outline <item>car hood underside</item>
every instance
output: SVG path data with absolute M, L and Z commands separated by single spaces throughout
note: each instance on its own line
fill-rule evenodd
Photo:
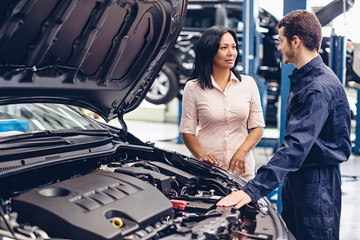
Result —
M 53 102 L 71 104 L 90 109 L 99 114 L 107 120 L 114 118 L 121 112 L 130 111 L 139 105 L 163 64 L 165 56 L 176 40 L 181 28 L 186 9 L 186 0 L 160 0 L 148 1 L 126 0 L 79 0 L 75 1 L 47 0 L 25 0 L 19 1 L 5 0 L 0 2 L 0 83 L 1 89 L 0 104 L 7 104 L 17 102 Z

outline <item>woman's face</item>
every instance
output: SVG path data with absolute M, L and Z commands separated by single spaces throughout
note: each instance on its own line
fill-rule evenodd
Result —
M 236 44 L 234 39 L 232 35 L 228 32 L 222 36 L 218 51 L 214 57 L 213 62 L 213 67 L 229 69 L 234 67 L 235 61 L 237 57 L 238 52 L 237 54 Z

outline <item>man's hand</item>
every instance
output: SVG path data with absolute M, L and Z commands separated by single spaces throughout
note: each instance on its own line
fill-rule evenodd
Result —
M 240 191 L 233 192 L 219 201 L 216 206 L 223 207 L 235 206 L 236 209 L 238 209 L 247 204 L 251 202 L 251 200 L 250 196 L 243 191 L 242 190 L 238 190 Z
M 214 154 L 206 154 L 202 156 L 198 159 L 201 161 L 203 161 L 219 167 L 223 167 L 222 166 L 219 161 Z

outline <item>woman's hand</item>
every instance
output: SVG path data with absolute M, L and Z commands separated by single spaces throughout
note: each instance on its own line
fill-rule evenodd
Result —
M 222 166 L 219 161 L 214 154 L 208 154 L 203 150 L 194 134 L 184 133 L 182 133 L 182 139 L 186 146 L 196 159 L 200 160 L 219 167 L 223 167 Z
M 246 154 L 252 150 L 260 140 L 262 136 L 263 132 L 263 128 L 261 127 L 251 128 L 249 134 L 245 140 L 237 150 L 230 161 L 228 170 L 235 173 L 239 171 L 238 175 L 244 175 L 245 173 L 245 160 Z
M 219 161 L 214 154 L 206 154 L 204 155 L 199 157 L 198 159 L 201 161 L 207 162 L 208 163 L 219 167 L 223 167 L 222 166 Z
M 236 152 L 235 153 L 230 161 L 229 166 L 229 171 L 236 173 L 238 171 L 239 176 L 240 175 L 244 175 L 245 173 L 245 162 L 246 152 L 240 149 Z

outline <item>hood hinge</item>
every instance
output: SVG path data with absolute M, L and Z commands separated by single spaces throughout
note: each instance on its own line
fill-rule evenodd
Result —
M 129 105 L 129 102 L 126 101 L 124 104 L 124 107 L 120 108 L 121 109 L 118 113 L 118 120 L 121 126 L 121 129 L 119 135 L 125 139 L 126 139 L 128 131 L 127 126 L 124 120 L 124 114 L 125 114 L 127 109 Z

